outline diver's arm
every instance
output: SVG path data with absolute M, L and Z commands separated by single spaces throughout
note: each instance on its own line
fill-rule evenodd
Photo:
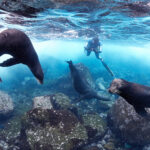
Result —
M 94 51 L 97 53 L 101 53 L 102 51 L 100 46 L 97 46 Z
M 85 50 L 89 50 L 90 48 L 90 46 L 89 41 L 84 48 Z
M 103 47 L 99 46 L 99 52 L 102 53 L 102 48 Z
M 85 47 L 84 45 L 84 50 L 87 50 L 88 46 L 88 42 Z

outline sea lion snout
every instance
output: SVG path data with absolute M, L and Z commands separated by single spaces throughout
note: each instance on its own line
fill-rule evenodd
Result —
M 119 94 L 120 92 L 120 90 L 118 90 L 122 87 L 123 83 L 122 85 L 122 80 L 120 79 L 114 79 L 110 85 L 110 87 L 108 89 L 109 92 L 113 94 Z
M 30 67 L 29 67 L 32 72 L 36 78 L 39 83 L 42 84 L 43 84 L 44 76 L 43 70 L 42 69 L 40 63 L 38 64 L 34 65 L 36 66 Z
M 113 86 L 110 86 L 110 88 L 108 88 L 108 92 L 113 94 L 117 94 L 118 92 L 117 88 Z
M 113 93 L 110 87 L 106 90 L 110 93 Z
M 35 72 L 35 74 L 34 74 L 36 78 L 40 84 L 43 84 L 44 75 L 42 70 L 39 72 Z
M 38 83 L 43 84 L 43 80 L 38 80 L 40 79 L 36 78 L 38 82 Z

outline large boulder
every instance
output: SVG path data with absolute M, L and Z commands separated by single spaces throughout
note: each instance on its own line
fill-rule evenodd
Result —
M 51 109 L 60 110 L 65 109 L 75 111 L 77 111 L 77 109 L 76 109 L 74 104 L 72 104 L 70 98 L 64 94 L 62 93 L 55 93 L 57 94 L 52 94 L 45 96 L 39 96 L 34 98 L 33 101 L 33 109 L 37 108 L 46 109 Z
M 51 97 L 51 101 L 53 105 L 53 108 L 56 109 L 70 109 L 73 105 L 72 106 L 71 101 L 69 97 L 62 93 L 55 93 L 57 94 L 52 94 Z
M 115 103 L 108 114 L 108 124 L 114 133 L 115 134 L 121 138 L 124 142 L 135 145 L 143 145 L 150 144 L 150 119 L 147 117 L 143 117 L 136 113 L 134 108 L 133 107 L 133 106 L 126 102 L 123 98 L 119 98 Z M 148 109 L 148 115 L 150 115 L 150 111 Z
M 96 113 L 92 114 L 78 114 L 78 108 L 74 105 L 72 105 L 70 100 L 67 96 L 62 93 L 53 94 L 48 96 L 43 96 L 34 98 L 34 106 L 32 110 L 28 111 L 22 120 L 20 136 L 20 143 L 24 143 L 20 145 L 21 149 L 40 150 L 40 147 L 47 149 L 48 148 L 51 150 L 58 150 L 63 149 L 67 150 L 80 149 L 89 143 L 94 142 L 102 138 L 105 134 L 107 130 L 106 124 L 104 120 Z
M 84 126 L 86 127 L 88 135 L 89 141 L 95 139 L 101 139 L 105 134 L 107 130 L 106 122 L 104 122 L 104 121 L 99 115 L 95 113 L 96 114 L 84 114 L 82 117 Z
M 5 119 L 11 116 L 14 109 L 14 107 L 12 99 L 9 95 L 1 91 L 0 92 L 0 119 Z
M 48 109 L 52 109 L 53 107 L 51 101 L 51 97 L 49 96 L 37 96 L 39 97 L 35 97 L 33 100 L 33 109 L 37 108 Z
M 41 148 L 43 148 L 51 150 L 61 150 L 59 149 L 66 150 L 70 150 L 81 145 L 82 144 L 86 143 L 88 136 L 86 130 L 86 129 L 79 121 L 75 116 L 74 114 L 67 110 L 39 109 L 38 108 L 32 110 L 28 112 L 22 122 L 21 139 L 22 143 L 28 143 L 25 145 L 28 145 L 31 150 L 38 150 Z

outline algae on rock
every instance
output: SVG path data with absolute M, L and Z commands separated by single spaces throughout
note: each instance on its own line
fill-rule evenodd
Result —
M 86 114 L 82 116 L 84 124 L 84 125 L 86 128 L 88 132 L 89 138 L 93 138 L 97 136 L 102 137 L 105 133 L 107 129 L 106 123 L 104 121 L 99 115 L 95 113 L 96 114 Z
M 52 149 L 57 150 L 70 150 L 87 142 L 88 136 L 85 128 L 71 112 L 67 110 L 50 110 L 34 109 L 27 113 L 22 125 L 23 132 L 26 134 L 28 144 L 29 144 L 31 149 L 34 150 L 35 145 L 37 145 L 37 143 L 43 147 L 48 147 L 46 146 L 51 145 Z

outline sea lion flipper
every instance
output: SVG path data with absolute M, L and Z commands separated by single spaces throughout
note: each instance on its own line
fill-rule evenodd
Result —
M 5 61 L 1 63 L 0 64 L 1 67 L 6 67 L 14 65 L 19 63 L 21 62 L 17 59 L 15 58 L 12 58 L 8 59 Z
M 95 95 L 95 98 L 99 100 L 106 101 L 110 101 L 111 99 L 110 98 L 105 96 Z
M 138 106 L 134 106 L 136 112 L 140 115 L 144 117 L 147 116 L 147 113 L 144 107 Z

